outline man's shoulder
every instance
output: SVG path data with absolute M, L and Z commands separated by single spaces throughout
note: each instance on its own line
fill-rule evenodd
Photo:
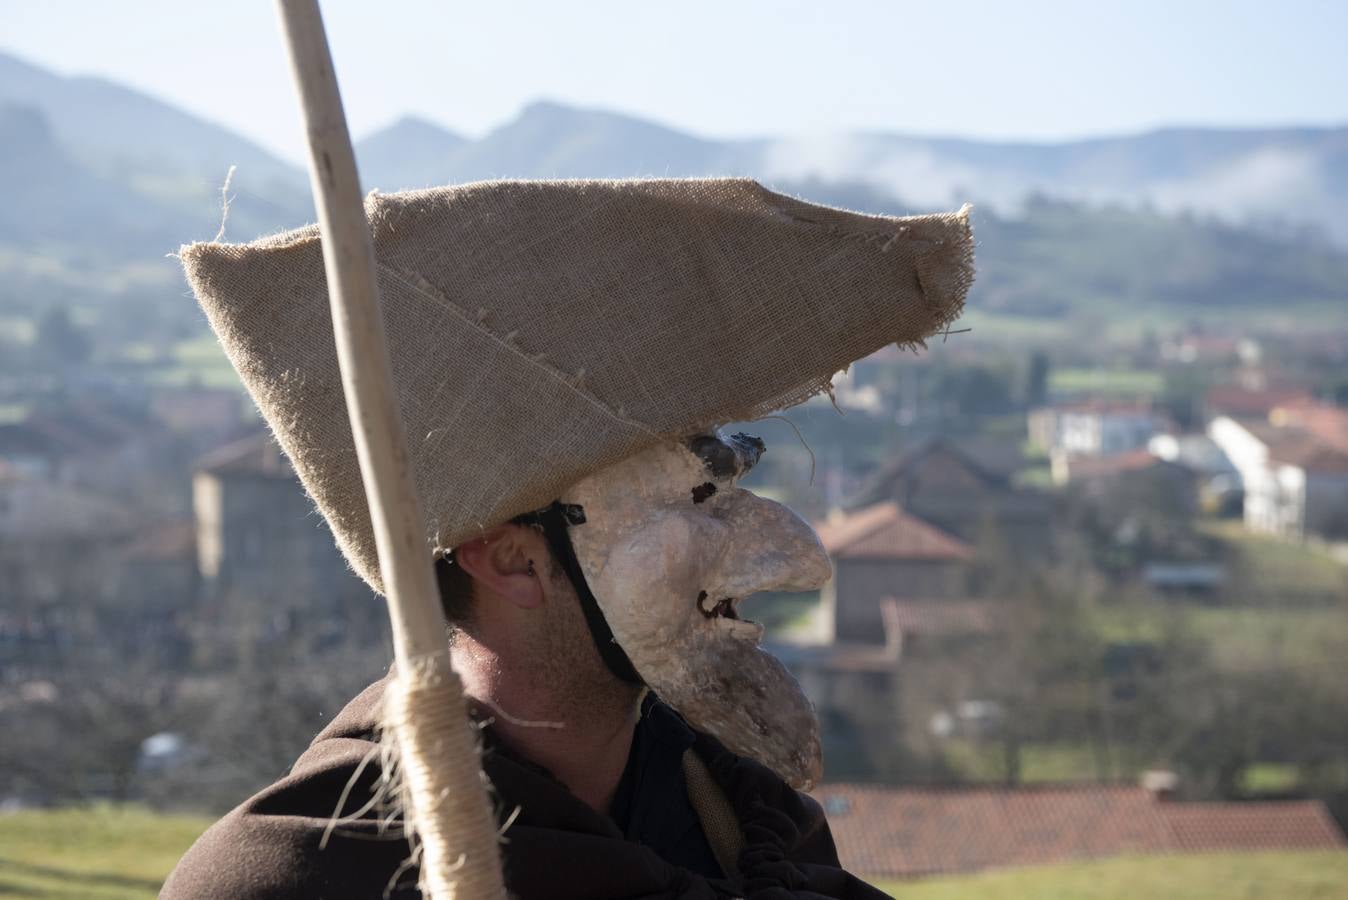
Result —
M 299 817 L 260 814 L 248 810 L 245 803 L 211 826 L 181 859 L 162 888 L 161 900 L 295 900 L 299 898 L 324 898 L 328 900 L 366 900 L 371 897 L 409 898 L 417 896 L 414 885 L 404 885 L 386 894 L 394 875 L 408 855 L 408 845 L 396 835 L 386 840 L 358 840 L 338 827 L 327 844 L 322 843 L 327 823 Z
M 173 900 L 272 900 L 317 897 L 339 900 L 383 896 L 410 851 L 399 830 L 384 828 L 374 808 L 381 787 L 374 728 L 383 681 L 370 686 L 349 704 L 310 745 L 287 775 L 257 793 L 209 828 L 180 860 L 165 884 L 161 897 Z M 397 889 L 386 895 L 395 898 L 404 895 Z M 417 896 L 411 884 L 406 897 Z
M 390 673 L 372 683 L 351 699 L 326 727 L 321 730 L 311 743 L 311 751 L 330 740 L 351 738 L 370 741 L 376 734 L 384 693 L 392 678 Z M 301 763 L 305 758 L 306 754 L 299 759 Z

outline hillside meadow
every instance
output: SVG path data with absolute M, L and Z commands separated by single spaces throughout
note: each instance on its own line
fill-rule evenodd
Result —
M 1335 900 L 1348 897 L 1348 852 L 1322 851 L 1318 852 L 1276 852 L 1158 857 L 1133 857 L 911 882 L 882 882 L 878 884 L 899 900 L 1118 900 L 1300 900 Z
M 1178 857 L 1126 858 L 912 882 L 876 882 L 899 900 L 980 900 L 991 897 L 1014 900 L 1133 900 L 1144 897 L 1171 900 L 1328 900 L 1348 897 L 1348 851 L 1201 855 Z M 0 814 L 0 896 L 52 900 L 151 900 L 177 859 L 210 821 L 202 817 L 162 815 L 136 808 L 94 808 Z

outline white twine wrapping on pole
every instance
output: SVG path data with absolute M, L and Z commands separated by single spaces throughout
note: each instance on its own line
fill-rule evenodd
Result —
M 374 254 L 348 131 L 317 0 L 277 0 L 308 134 L 311 182 L 318 215 L 333 324 L 346 401 L 372 522 L 392 627 L 397 671 L 385 697 L 385 725 L 397 736 L 402 781 L 409 807 L 404 816 L 420 864 L 422 892 L 435 900 L 505 898 L 495 824 L 482 773 L 477 736 L 468 719 L 461 681 L 451 667 L 445 628 L 395 394 L 378 299 Z

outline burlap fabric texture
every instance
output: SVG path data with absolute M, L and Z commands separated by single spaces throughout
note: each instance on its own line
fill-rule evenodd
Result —
M 787 198 L 744 178 L 599 181 L 499 181 L 369 197 L 365 206 L 374 237 L 383 312 L 400 406 L 428 530 L 428 548 L 451 548 L 489 527 L 549 503 L 579 479 L 659 442 L 792 406 L 829 387 L 831 375 L 889 343 L 914 344 L 947 326 L 959 313 L 972 278 L 972 240 L 966 213 L 897 218 L 857 214 Z M 316 225 L 245 244 L 196 243 L 180 250 L 189 281 L 227 353 L 355 570 L 378 591 L 381 587 L 372 530 L 343 398 Z

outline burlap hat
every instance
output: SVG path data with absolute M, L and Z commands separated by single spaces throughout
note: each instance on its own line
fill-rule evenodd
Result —
M 798 201 L 744 179 L 496 182 L 372 196 L 366 202 L 379 268 L 379 284 L 396 387 L 431 547 L 451 548 L 486 528 L 547 504 L 575 481 L 659 442 L 788 407 L 828 388 L 832 374 L 889 343 L 916 344 L 957 317 L 972 279 L 972 241 L 966 213 L 899 218 L 858 214 Z M 225 350 L 356 571 L 378 591 L 381 587 L 372 531 L 346 412 L 331 327 L 319 232 L 314 225 L 245 244 L 195 243 L 180 250 L 187 276 Z

